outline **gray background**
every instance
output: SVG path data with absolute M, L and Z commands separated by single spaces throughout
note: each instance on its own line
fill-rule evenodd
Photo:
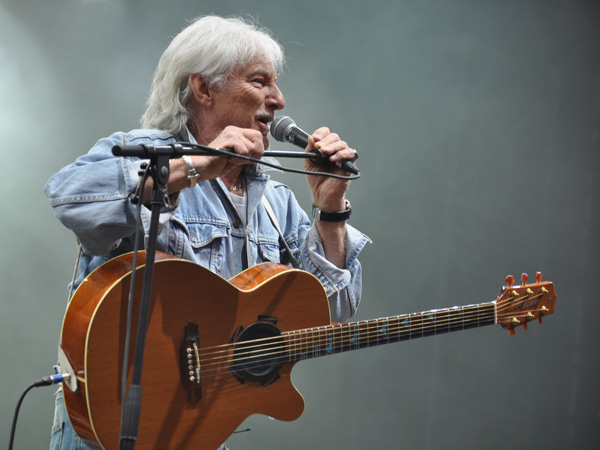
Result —
M 0 384 L 0 446 L 7 442 L 13 411 L 20 393 L 30 382 L 51 372 L 75 254 L 74 237 L 54 219 L 42 191 L 48 177 L 109 133 L 137 127 L 158 57 L 187 20 L 202 14 L 252 14 L 273 31 L 287 49 L 288 67 L 279 84 L 287 98 L 286 112 L 308 131 L 327 124 L 360 151 L 362 178 L 352 184 L 349 193 L 355 212 L 350 222 L 374 240 L 360 256 L 364 266 L 364 298 L 357 320 L 494 300 L 508 273 L 543 271 L 545 279 L 555 281 L 558 297 L 555 314 L 510 338 L 498 325 L 299 363 L 293 376 L 308 405 L 302 418 L 289 424 L 256 416 L 246 422 L 253 430 L 230 439 L 232 449 L 361 449 L 384 448 L 419 449 L 583 449 L 600 448 L 600 397 L 598 265 L 600 138 L 600 12 L 598 1 L 566 0 L 273 1 L 269 0 L 142 1 L 4 0 L 0 2 L 0 134 L 2 141 L 2 252 L 0 258 L 0 335 L 4 382 Z M 53 408 L 53 388 L 32 390 L 22 406 L 15 448 L 47 448 Z M 277 176 L 294 187 L 303 206 L 311 206 L 303 176 Z M 278 143 L 274 149 L 295 150 Z

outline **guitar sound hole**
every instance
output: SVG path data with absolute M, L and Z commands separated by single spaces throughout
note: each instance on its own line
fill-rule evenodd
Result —
M 235 344 L 234 355 L 234 363 L 232 369 L 237 379 L 242 383 L 246 380 L 259 382 L 263 385 L 269 384 L 275 381 L 278 377 L 278 373 L 284 361 L 284 345 L 283 338 L 280 337 L 281 331 L 274 324 L 266 322 L 256 322 L 245 329 L 239 334 Z

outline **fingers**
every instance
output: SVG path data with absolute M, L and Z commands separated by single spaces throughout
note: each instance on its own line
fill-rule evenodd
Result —
M 330 161 L 335 162 L 346 160 L 354 160 L 356 157 L 356 151 L 350 148 L 346 142 L 342 140 L 338 134 L 332 132 L 326 127 L 322 127 L 315 131 L 312 136 L 309 136 L 309 147 L 317 149 L 328 155 Z
M 263 136 L 262 133 L 256 130 L 227 126 L 210 145 L 214 147 L 231 149 L 237 154 L 254 158 L 259 159 L 263 156 L 264 152 Z M 231 164 L 240 165 L 252 163 L 238 158 L 233 157 L 228 159 Z
M 231 149 L 234 153 L 245 156 L 260 159 L 264 153 L 263 134 L 256 130 L 239 128 L 238 127 L 228 126 L 208 145 L 214 148 Z M 201 174 L 202 179 L 213 179 L 225 175 L 235 168 L 245 164 L 253 164 L 253 162 L 234 157 L 208 156 L 196 156 L 192 157 L 196 171 Z

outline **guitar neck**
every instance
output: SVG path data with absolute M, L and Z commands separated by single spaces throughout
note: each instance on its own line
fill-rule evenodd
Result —
M 292 362 L 375 346 L 434 335 L 491 325 L 496 323 L 496 306 L 495 302 L 432 310 L 423 312 L 348 323 L 335 324 L 326 326 L 287 332 L 282 333 L 286 346 L 287 359 Z

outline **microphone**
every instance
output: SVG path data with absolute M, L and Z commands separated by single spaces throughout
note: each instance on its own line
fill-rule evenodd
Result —
M 309 134 L 297 126 L 293 119 L 287 116 L 279 116 L 273 120 L 270 126 L 270 132 L 274 139 L 280 142 L 288 142 L 293 144 L 302 148 L 306 148 L 308 144 L 308 138 Z M 358 168 L 349 160 L 335 162 L 335 165 L 345 171 L 354 174 L 359 174 Z M 325 155 L 321 154 L 319 160 L 326 159 L 329 161 Z M 355 156 L 354 161 L 358 157 L 355 151 Z

